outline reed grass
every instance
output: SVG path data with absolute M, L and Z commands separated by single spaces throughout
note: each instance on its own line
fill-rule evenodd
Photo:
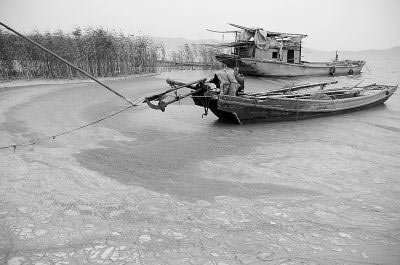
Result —
M 77 28 L 67 34 L 60 30 L 53 33 L 48 32 L 42 33 L 36 31 L 28 35 L 28 37 L 41 44 L 85 71 L 96 77 L 105 77 L 156 72 L 159 64 L 167 61 L 171 61 L 178 64 L 193 62 L 202 62 L 206 65 L 216 63 L 213 52 L 206 48 L 197 49 L 193 46 L 187 45 L 172 53 L 171 58 L 167 60 L 164 43 L 156 42 L 150 37 L 129 35 L 106 30 L 102 28 L 89 28 L 83 29 Z M 5 79 L 22 78 L 82 78 L 81 74 L 38 48 L 31 45 L 16 35 L 0 30 L 0 77 Z

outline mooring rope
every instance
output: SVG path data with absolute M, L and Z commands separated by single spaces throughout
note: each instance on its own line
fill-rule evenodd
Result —
M 4 27 L 19 36 L 25 40 L 30 43 L 56 58 L 74 69 L 84 75 L 96 82 L 105 88 L 124 100 L 133 106 L 135 105 L 133 102 L 126 97 L 121 94 L 108 86 L 94 77 L 92 75 L 77 67 L 65 59 L 56 54 L 40 44 L 34 41 L 20 33 L 14 29 L 8 26 L 0 21 L 0 25 Z
M 56 134 L 49 136 L 47 136 L 29 141 L 17 144 L 14 144 L 0 147 L 0 150 L 9 149 L 13 148 L 15 153 L 17 147 L 29 146 L 44 142 L 64 135 L 69 134 L 93 125 L 100 122 L 110 118 L 128 110 L 134 107 L 137 107 L 139 103 L 143 102 L 144 98 L 138 100 L 133 104 L 111 114 L 96 120 L 86 124 L 66 131 Z
M 0 25 L 4 27 L 17 35 L 22 38 L 26 41 L 32 44 L 66 64 L 99 84 L 116 95 L 124 100 L 130 104 L 130 106 L 99 119 L 89 123 L 76 128 L 59 133 L 54 135 L 48 136 L 41 138 L 18 144 L 14 144 L 0 147 L 0 150 L 8 149 L 13 148 L 15 153 L 16 148 L 20 146 L 26 146 L 33 145 L 64 135 L 71 133 L 90 126 L 110 118 L 127 110 L 138 105 L 137 105 L 145 100 L 144 98 L 140 99 L 135 102 L 133 102 L 129 99 L 115 90 L 111 88 L 88 73 L 81 69 L 77 67 L 65 59 L 56 54 L 40 44 L 34 41 L 20 33 L 14 29 L 8 26 L 0 21 Z

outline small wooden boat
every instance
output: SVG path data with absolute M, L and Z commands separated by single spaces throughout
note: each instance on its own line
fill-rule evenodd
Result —
M 206 115 L 210 109 L 219 119 L 231 122 L 240 123 L 248 121 L 260 120 L 267 121 L 278 121 L 297 120 L 349 112 L 371 107 L 384 103 L 397 90 L 397 86 L 373 84 L 360 87 L 356 86 L 337 89 L 326 89 L 326 86 L 337 82 L 329 82 L 298 86 L 265 92 L 266 93 L 244 94 L 239 94 L 226 92 L 227 87 L 236 87 L 240 86 L 237 82 L 223 83 L 216 76 L 211 80 L 207 81 L 203 79 L 188 83 L 184 83 L 171 80 L 166 80 L 173 88 L 163 93 L 147 97 L 145 101 L 151 108 L 158 109 L 165 111 L 166 106 L 170 104 L 186 97 L 191 96 L 195 104 L 204 108 Z M 192 92 L 179 96 L 177 95 L 167 102 L 166 99 L 166 94 L 184 87 L 190 88 Z M 224 80 L 233 80 L 231 76 Z M 159 101 L 156 106 L 153 101 Z
M 212 96 L 207 104 L 197 98 L 193 98 L 196 105 L 207 107 L 218 117 L 221 119 L 240 123 L 244 121 L 253 120 L 278 121 L 305 119 L 354 111 L 381 104 L 387 100 L 396 90 L 397 86 L 378 85 L 374 84 L 366 87 L 348 90 L 345 88 L 341 90 L 324 92 L 324 91 L 312 94 L 307 93 L 303 94 L 288 95 L 284 94 L 280 95 L 260 96 L 240 96 L 218 95 Z
M 240 73 L 247 75 L 264 76 L 284 76 L 288 77 L 301 76 L 330 75 L 355 75 L 360 73 L 366 62 L 361 60 L 339 60 L 337 53 L 335 59 L 330 62 L 309 62 L 302 60 L 302 39 L 308 35 L 300 34 L 286 33 L 267 31 L 261 28 L 250 28 L 233 24 L 229 24 L 239 29 L 235 31 L 224 31 L 226 32 L 212 31 L 222 33 L 235 33 L 235 41 L 230 43 L 224 43 L 211 45 L 223 48 L 229 48 L 230 52 L 221 53 L 216 55 L 216 59 L 227 66 L 233 69 L 238 66 Z

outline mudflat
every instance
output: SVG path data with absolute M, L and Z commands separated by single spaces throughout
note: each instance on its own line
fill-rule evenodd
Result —
M 400 96 L 396 93 L 386 104 L 379 107 L 349 114 L 295 122 L 259 123 L 240 126 L 221 123 L 211 114 L 202 119 L 203 110 L 186 101 L 168 107 L 165 113 L 152 110 L 143 105 L 91 127 L 36 145 L 0 151 L 0 263 L 13 264 L 302 264 L 400 264 L 400 152 Z M 93 82 L 59 84 L 37 84 L 0 90 L 0 146 L 8 145 L 56 134 L 103 117 L 128 105 Z M 105 81 L 114 88 L 131 99 L 166 88 L 164 75 Z M 194 80 L 208 72 L 177 72 L 168 74 L 178 78 Z M 273 89 L 288 81 L 259 79 L 249 80 L 254 85 L 266 83 Z M 341 81 L 348 81 L 348 77 L 341 77 Z

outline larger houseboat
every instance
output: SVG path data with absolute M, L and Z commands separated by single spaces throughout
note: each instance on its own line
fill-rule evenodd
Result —
M 230 48 L 230 53 L 222 53 L 216 55 L 216 59 L 229 67 L 233 69 L 238 67 L 240 73 L 247 75 L 266 76 L 289 76 L 328 75 L 352 75 L 359 74 L 365 64 L 365 61 L 359 60 L 338 60 L 337 53 L 335 59 L 329 62 L 308 62 L 302 60 L 302 40 L 308 35 L 267 31 L 261 28 L 251 28 L 230 24 L 240 30 L 228 31 L 235 33 L 235 41 L 233 42 L 220 44 L 219 47 Z

